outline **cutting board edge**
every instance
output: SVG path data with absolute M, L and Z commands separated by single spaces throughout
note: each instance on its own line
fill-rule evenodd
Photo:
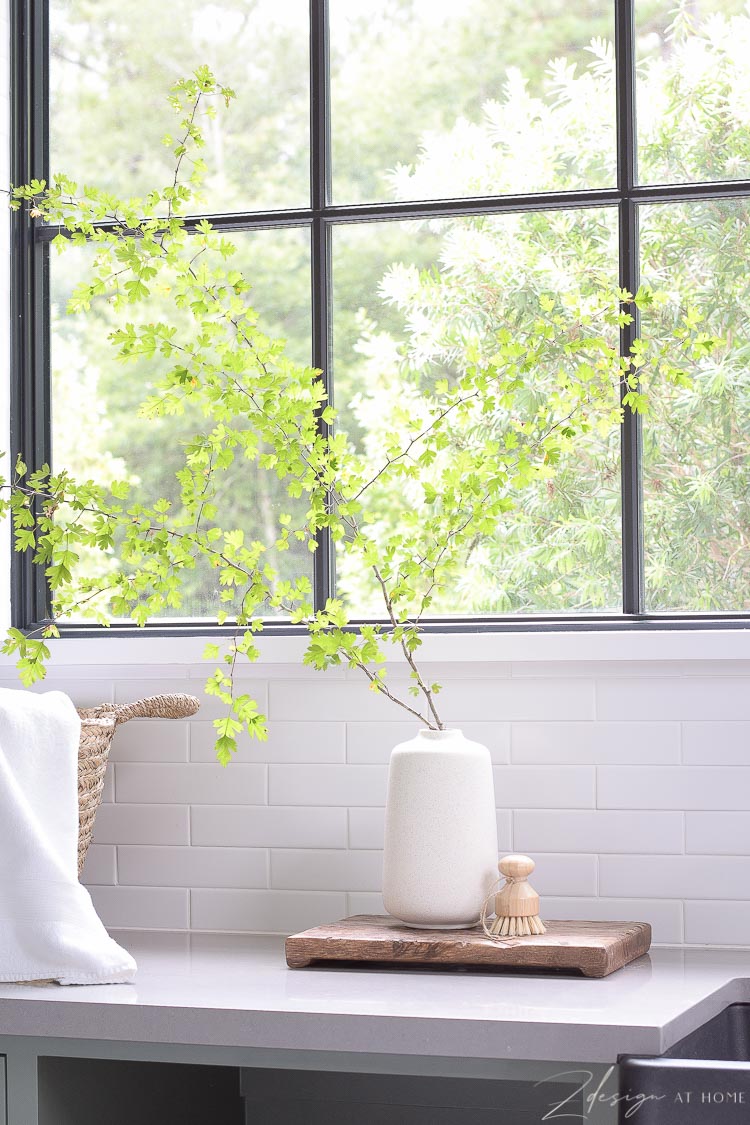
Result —
M 449 950 L 463 932 L 478 937 L 476 930 L 444 932 L 438 931 L 408 930 L 408 941 L 400 945 L 398 938 L 384 934 L 378 937 L 367 933 L 367 927 L 399 930 L 398 923 L 384 915 L 356 915 L 336 922 L 311 928 L 288 937 L 285 944 L 287 965 L 291 968 L 303 968 L 315 964 L 357 963 L 405 965 L 468 965 L 472 967 L 565 970 L 575 970 L 590 978 L 604 978 L 647 953 L 651 945 L 652 933 L 650 923 L 629 921 L 601 922 L 594 920 L 551 920 L 557 925 L 569 922 L 571 926 L 593 926 L 594 930 L 609 931 L 611 940 L 601 944 L 557 945 L 534 943 L 534 939 L 519 939 L 523 944 L 496 946 L 497 957 L 487 956 L 491 949 L 485 944 L 467 943 L 459 957 L 454 944 L 452 956 L 441 957 L 434 952 L 441 940 Z M 362 931 L 331 935 L 333 926 L 345 926 L 358 923 Z M 622 928 L 622 935 L 611 934 L 612 928 Z M 430 939 L 430 935 L 441 934 L 442 939 Z M 360 946 L 360 950 L 352 950 L 351 945 Z

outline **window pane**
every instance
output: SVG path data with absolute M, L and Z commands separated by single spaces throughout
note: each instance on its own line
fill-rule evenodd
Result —
M 692 361 L 689 371 L 694 383 L 690 389 L 659 388 L 653 395 L 653 415 L 644 423 L 644 473 L 647 607 L 654 611 L 738 611 L 750 609 L 750 337 L 747 314 L 750 297 L 750 202 L 740 200 L 646 207 L 641 218 L 644 280 L 667 295 L 664 307 L 644 317 L 642 333 L 646 339 L 666 338 L 686 309 L 696 308 L 706 317 L 705 329 L 724 341 L 712 355 Z
M 170 85 L 208 63 L 221 83 L 232 87 L 238 96 L 228 109 L 219 106 L 214 120 L 202 119 L 207 144 L 203 154 L 209 169 L 201 212 L 278 209 L 287 206 L 306 206 L 309 200 L 308 0 L 183 0 L 177 5 L 134 0 L 125 5 L 116 0 L 50 0 L 50 114 L 52 171 L 128 196 L 141 196 L 153 188 L 171 183 L 174 170 L 171 156 L 160 140 L 174 129 L 175 116 L 165 101 Z
M 56 468 L 68 467 L 75 478 L 103 483 L 128 476 L 135 482 L 137 497 L 147 504 L 162 496 L 175 500 L 179 493 L 174 474 L 182 464 L 184 440 L 211 427 L 199 410 L 192 408 L 181 415 L 152 419 L 139 418 L 138 406 L 151 391 L 166 362 L 152 359 L 125 364 L 117 361 L 106 335 L 124 322 L 137 320 L 138 305 L 116 313 L 104 298 L 94 302 L 89 314 L 66 315 L 65 306 L 74 286 L 88 274 L 94 250 L 88 247 L 51 255 L 52 291 L 52 385 L 53 459 Z M 233 235 L 237 251 L 230 264 L 254 284 L 249 300 L 260 315 L 259 324 L 266 333 L 286 338 L 290 357 L 302 363 L 310 363 L 310 265 L 308 229 L 294 228 Z M 291 512 L 294 526 L 303 524 L 305 507 L 285 496 L 273 474 L 241 459 L 237 459 L 222 477 L 218 498 L 221 526 L 243 528 L 247 539 L 257 536 L 267 543 L 279 535 L 278 516 Z M 217 610 L 218 573 L 209 564 L 203 564 L 184 575 L 184 605 L 164 616 L 215 617 Z M 311 556 L 304 546 L 296 543 L 291 549 L 269 559 L 286 579 L 311 573 Z M 189 314 L 177 312 L 157 292 L 140 311 L 143 318 L 177 325 L 178 332 L 190 330 Z M 87 575 L 104 573 L 101 555 L 93 552 L 79 567 Z
M 643 183 L 676 183 L 750 178 L 750 15 L 744 0 L 703 0 L 698 4 L 685 4 L 678 9 L 673 0 L 636 0 L 636 47 L 638 60 L 637 115 L 639 180 Z
M 615 180 L 613 4 L 592 0 L 574 5 L 558 0 L 532 7 L 521 0 L 469 0 L 461 5 L 449 0 L 330 0 L 332 98 L 333 195 L 339 202 L 456 197 L 612 186 Z
M 613 210 L 589 210 L 432 221 L 428 223 L 397 222 L 341 226 L 334 231 L 334 375 L 340 424 L 365 457 L 370 478 L 383 465 L 390 438 L 419 411 L 420 395 L 430 391 L 437 379 L 453 380 L 474 363 L 486 363 L 497 347 L 497 333 L 517 316 L 519 324 L 533 324 L 540 295 L 590 293 L 595 277 L 615 289 L 616 217 Z M 556 478 L 526 488 L 521 505 L 498 525 L 495 539 L 468 551 L 458 584 L 435 598 L 429 614 L 604 611 L 621 608 L 620 569 L 619 432 L 602 437 L 589 433 L 563 460 Z M 480 420 L 466 439 L 504 440 L 518 412 L 522 418 L 546 400 L 566 362 L 560 350 L 541 359 L 514 399 Z M 400 530 L 403 513 L 420 502 L 400 481 L 387 478 L 366 496 L 365 519 L 385 533 Z M 384 616 L 378 590 L 356 558 L 338 548 L 337 589 L 357 614 Z

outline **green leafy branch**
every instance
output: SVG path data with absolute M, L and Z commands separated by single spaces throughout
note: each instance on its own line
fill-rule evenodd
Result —
M 632 308 L 657 299 L 648 292 L 614 294 L 595 280 L 586 293 L 543 294 L 533 316 L 510 315 L 494 332 L 494 350 L 427 386 L 418 372 L 406 373 L 403 396 L 389 404 L 375 455 L 357 450 L 327 398 L 319 370 L 290 361 L 282 342 L 266 335 L 250 302 L 250 281 L 230 263 L 236 247 L 203 220 L 190 229 L 184 217 L 205 173 L 198 110 L 208 99 L 230 103 L 232 95 L 205 67 L 173 88 L 170 101 L 180 119 L 179 139 L 166 138 L 176 162 L 171 183 L 141 199 L 124 200 L 60 176 L 14 189 L 14 207 L 26 206 L 34 218 L 61 228 L 52 245 L 60 252 L 84 244 L 96 249 L 92 273 L 73 293 L 69 311 L 87 313 L 100 301 L 127 312 L 128 320 L 108 337 L 121 362 L 160 359 L 167 367 L 140 409 L 146 421 L 198 408 L 207 424 L 187 440 L 177 477 L 178 501 L 134 498 L 132 481 L 78 482 L 45 466 L 31 473 L 19 461 L 12 481 L 0 481 L 0 514 L 12 517 L 16 549 L 43 567 L 52 595 L 53 617 L 33 638 L 11 629 L 3 650 L 16 655 L 24 683 L 40 680 L 60 621 L 83 615 L 106 626 L 118 618 L 144 625 L 157 613 L 180 610 L 183 575 L 207 559 L 217 574 L 216 621 L 236 627 L 227 651 L 209 644 L 204 655 L 217 664 L 205 685 L 228 709 L 216 723 L 218 760 L 228 762 L 242 733 L 266 738 L 266 723 L 251 695 L 237 690 L 237 661 L 258 659 L 257 638 L 268 610 L 283 612 L 310 633 L 304 662 L 320 670 L 343 663 L 363 673 L 373 689 L 430 728 L 444 728 L 436 698 L 441 685 L 429 682 L 418 661 L 423 622 L 437 593 L 455 584 L 473 551 L 511 524 L 526 494 L 553 477 L 585 433 L 607 433 L 620 424 L 624 410 L 645 411 L 649 379 L 683 385 L 687 377 L 672 353 L 675 340 L 681 354 L 715 346 L 693 313 L 686 314 L 668 348 L 649 349 L 639 340 L 625 359 L 617 352 L 618 329 L 632 320 Z M 353 629 L 348 607 L 336 597 L 315 611 L 309 578 L 282 579 L 269 557 L 301 543 L 313 554 L 322 533 L 373 577 L 386 619 Z M 266 542 L 227 522 L 219 500 L 222 479 L 235 463 L 255 464 L 278 481 L 290 503 Z M 386 665 L 394 646 L 409 667 L 412 704 L 387 683 Z M 91 577 L 80 571 L 86 550 L 98 551 L 112 563 L 105 574 Z M 156 293 L 169 300 L 170 316 L 154 322 L 148 315 Z M 385 524 L 380 513 L 393 491 L 403 500 Z M 538 374 L 555 369 L 553 390 Z M 295 521 L 291 512 L 301 500 L 306 512 Z

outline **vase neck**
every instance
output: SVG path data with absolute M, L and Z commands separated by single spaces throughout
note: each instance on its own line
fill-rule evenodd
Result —
M 461 739 L 463 736 L 461 730 L 453 729 L 437 730 L 426 728 L 422 728 L 419 732 L 419 737 L 427 741 L 442 742 Z

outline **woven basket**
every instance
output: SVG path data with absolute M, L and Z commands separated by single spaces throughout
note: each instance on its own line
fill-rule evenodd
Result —
M 110 747 L 117 726 L 133 718 L 147 718 L 170 719 L 190 717 L 199 710 L 199 700 L 183 693 L 151 697 L 128 704 L 105 704 L 94 708 L 78 709 L 81 725 L 78 764 L 79 831 L 78 844 L 78 870 L 80 874 L 92 836 L 95 816 L 101 800 Z

